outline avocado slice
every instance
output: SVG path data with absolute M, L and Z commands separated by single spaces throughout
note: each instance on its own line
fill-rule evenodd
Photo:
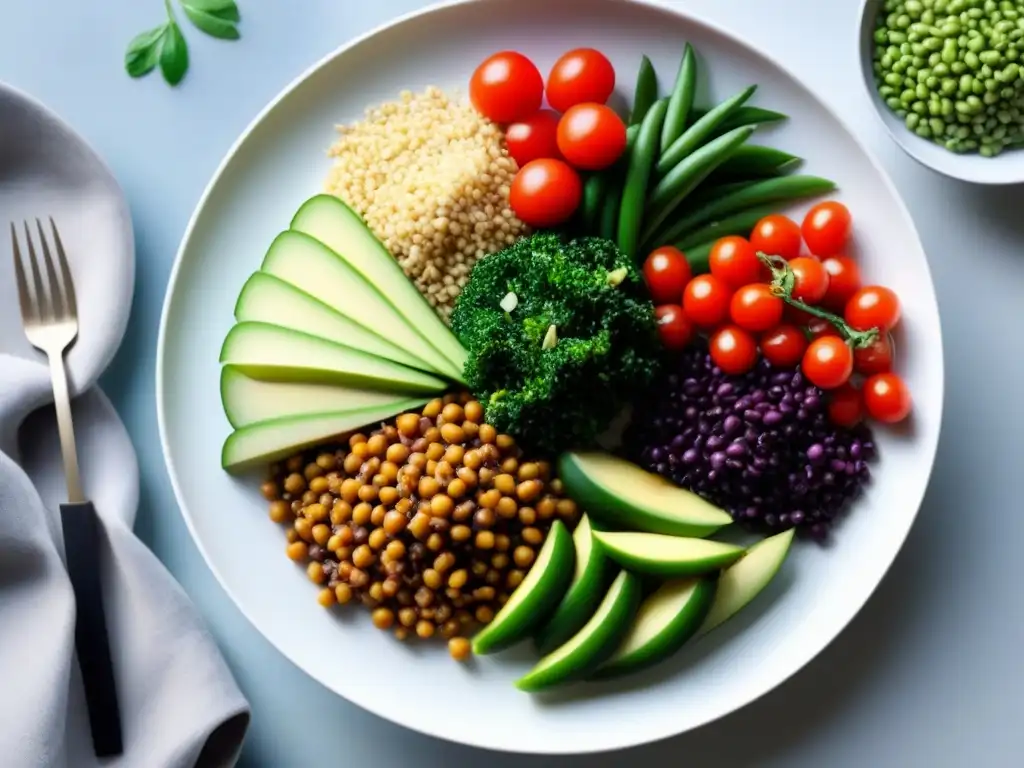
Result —
M 236 302 L 235 313 L 236 320 L 263 322 L 280 325 L 357 349 L 430 373 L 439 373 L 435 368 L 347 316 L 292 285 L 268 273 L 256 272 L 245 283 Z
M 313 384 L 298 382 L 271 382 L 252 379 L 233 366 L 227 365 L 221 369 L 221 398 L 226 415 L 233 428 L 239 428 L 262 421 L 320 413 L 336 413 L 372 407 L 395 408 L 410 400 L 407 395 L 322 384 Z M 429 399 L 423 398 L 419 402 L 424 405 Z
M 302 205 L 291 222 L 291 229 L 311 235 L 334 251 L 371 284 L 376 286 L 381 297 L 385 298 L 406 320 L 409 327 L 416 330 L 424 340 L 449 361 L 456 374 L 461 375 L 467 356 L 466 351 L 419 291 L 408 279 L 395 259 L 355 212 L 337 197 L 321 194 L 312 198 Z
M 435 371 L 456 380 L 461 379 L 461 369 L 457 369 L 417 332 L 374 285 L 369 282 L 344 259 L 324 244 L 303 232 L 287 230 L 277 236 L 265 256 L 260 271 L 273 275 L 354 319 L 365 322 L 374 332 L 428 364 Z M 401 283 L 416 290 L 403 275 Z M 451 336 L 451 331 L 444 327 L 444 332 Z
M 627 634 L 613 655 L 593 674 L 595 679 L 617 677 L 653 666 L 677 652 L 697 631 L 709 610 L 716 591 L 716 578 L 706 577 L 667 581 L 643 601 Z
M 566 642 L 582 628 L 594 613 L 617 569 L 594 542 L 590 518 L 584 513 L 573 534 L 575 553 L 575 571 L 572 583 L 551 618 L 535 635 L 535 644 L 540 654 L 548 654 Z
M 687 538 L 660 534 L 631 532 L 594 532 L 593 536 L 608 556 L 621 566 L 637 572 L 668 578 L 699 575 L 723 568 L 738 560 L 744 553 L 744 548 L 731 544 L 694 538 Z
M 389 391 L 393 393 L 435 394 L 445 391 L 447 384 L 439 378 L 368 353 L 287 328 L 260 322 L 242 322 L 235 325 L 226 337 L 221 350 L 220 362 L 234 365 L 249 377 L 267 381 L 284 381 L 333 384 Z
M 709 612 L 698 631 L 698 636 L 702 636 L 726 621 L 738 612 L 757 596 L 772 580 L 787 557 L 795 532 L 795 527 L 760 541 L 751 546 L 741 559 L 723 571 L 719 579 L 716 595 Z
M 604 452 L 567 452 L 559 458 L 559 473 L 569 496 L 586 509 L 593 519 L 610 527 L 689 537 L 704 537 L 731 523 L 732 516 L 693 493 L 674 485 L 660 476 L 646 471 L 632 463 Z
M 563 596 L 572 578 L 574 551 L 572 537 L 562 522 L 555 519 L 533 565 L 526 576 L 491 622 L 480 630 L 471 641 L 473 654 L 481 655 L 496 652 L 513 645 L 529 636 L 539 624 L 545 621 Z
M 268 463 L 290 455 L 299 450 L 340 437 L 355 430 L 389 419 L 394 416 L 422 405 L 422 400 L 411 399 L 380 406 L 372 406 L 337 412 L 317 413 L 286 417 L 253 423 L 235 430 L 226 440 L 222 449 L 222 467 L 229 471 L 237 471 L 251 466 Z
M 534 692 L 587 676 L 613 653 L 630 627 L 640 601 L 641 587 L 639 577 L 627 571 L 620 571 L 611 585 L 593 616 L 571 639 L 543 658 L 525 675 L 515 683 L 520 690 Z

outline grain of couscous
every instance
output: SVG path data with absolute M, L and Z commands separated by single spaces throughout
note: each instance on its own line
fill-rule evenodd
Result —
M 502 130 L 477 112 L 468 102 L 450 96 L 434 86 L 419 94 L 403 91 L 399 100 L 370 108 L 363 120 L 338 127 L 339 137 L 328 153 L 336 160 L 325 185 L 327 193 L 336 195 L 353 207 L 399 262 L 405 272 L 445 320 L 474 263 L 482 257 L 511 244 L 529 230 L 509 208 L 509 187 L 518 167 L 505 148 Z

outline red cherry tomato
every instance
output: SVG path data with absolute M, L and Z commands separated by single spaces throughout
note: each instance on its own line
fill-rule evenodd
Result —
M 773 367 L 780 368 L 794 368 L 800 363 L 808 345 L 808 340 L 801 329 L 792 325 L 784 324 L 776 327 L 761 336 L 759 345 L 762 354 Z
M 827 411 L 831 422 L 837 426 L 849 428 L 857 424 L 863 417 L 864 405 L 861 393 L 855 386 L 848 382 L 832 390 L 828 396 Z
M 470 99 L 477 111 L 496 123 L 510 123 L 527 118 L 540 108 L 544 88 L 543 79 L 539 71 L 530 59 L 516 51 L 502 51 L 489 57 L 474 71 L 470 83 Z
M 707 328 L 712 328 L 724 322 L 728 318 L 731 293 L 728 287 L 721 281 L 712 275 L 699 275 L 690 280 L 683 292 L 683 307 L 686 314 L 697 325 Z
M 794 274 L 795 282 L 793 292 L 793 297 L 807 304 L 814 305 L 818 304 L 826 294 L 829 284 L 829 276 L 820 261 L 812 257 L 798 257 L 789 261 L 789 266 Z
M 584 103 L 570 107 L 563 115 L 558 124 L 557 133 L 557 146 L 563 157 L 575 167 L 588 170 L 601 170 L 611 165 L 622 155 L 627 143 L 626 128 L 621 118 L 610 108 L 602 104 Z
M 836 201 L 826 201 L 816 205 L 809 210 L 803 221 L 801 229 L 804 240 L 812 254 L 823 258 L 837 254 L 844 249 L 849 238 L 852 222 L 851 214 L 845 205 Z
M 757 345 L 753 336 L 741 328 L 731 325 L 726 325 L 715 332 L 709 339 L 709 352 L 712 360 L 723 372 L 733 375 L 739 375 L 750 371 L 755 365 L 757 358 Z
M 868 376 L 879 373 L 891 371 L 893 354 L 891 343 L 887 335 L 881 335 L 867 347 L 854 350 L 854 362 L 855 370 L 863 375 Z
M 838 329 L 829 321 L 822 318 L 811 316 L 809 321 L 806 326 L 812 340 L 828 336 L 837 337 L 841 337 Z
M 912 399 L 908 388 L 902 378 L 895 374 L 890 372 L 877 374 L 868 378 L 864 384 L 863 393 L 865 405 L 868 415 L 877 420 L 886 423 L 895 423 L 903 420 L 908 416 L 912 408 Z
M 506 144 L 510 155 L 520 167 L 535 159 L 552 158 L 557 159 L 561 157 L 557 146 L 557 128 L 560 117 L 552 110 L 539 110 L 534 114 L 507 127 L 505 133 Z
M 589 48 L 581 48 L 567 52 L 556 61 L 548 77 L 546 93 L 548 102 L 554 109 L 564 112 L 574 105 L 587 102 L 604 104 L 613 92 L 615 83 L 615 71 L 610 61 L 599 51 Z
M 670 350 L 678 350 L 684 348 L 694 339 L 696 332 L 695 326 L 686 316 L 682 307 L 674 304 L 665 304 L 655 308 L 655 316 L 659 334 L 664 347 Z
M 663 246 L 652 251 L 645 261 L 643 269 L 644 277 L 653 302 L 657 304 L 671 304 L 681 302 L 684 290 L 691 277 L 691 268 L 683 252 L 672 246 Z
M 718 239 L 713 245 L 709 254 L 709 266 L 711 274 L 733 289 L 757 282 L 762 278 L 762 265 L 753 246 L 744 238 L 737 236 L 729 236 Z
M 837 311 L 843 311 L 848 301 L 861 286 L 860 269 L 856 262 L 848 256 L 837 255 L 823 259 L 822 264 L 829 277 L 829 284 L 822 302 L 823 305 Z
M 568 220 L 577 209 L 582 195 L 582 184 L 576 171 L 563 161 L 552 159 L 538 159 L 528 163 L 518 171 L 512 182 L 509 195 L 509 204 L 516 216 L 525 223 L 536 228 L 552 227 Z
M 882 334 L 892 329 L 899 321 L 901 309 L 899 299 L 892 290 L 882 286 L 867 286 L 857 291 L 847 303 L 844 313 L 844 317 L 847 323 L 858 330 L 879 329 Z
M 812 341 L 805 352 L 801 367 L 803 374 L 817 387 L 827 390 L 833 389 L 845 383 L 851 376 L 853 369 L 853 354 L 849 346 L 840 338 L 833 336 L 825 336 Z
M 800 255 L 801 241 L 801 235 L 800 226 L 793 220 L 783 215 L 773 214 L 765 217 L 758 221 L 750 235 L 750 242 L 754 249 L 770 255 L 780 256 L 787 260 L 796 259 Z
M 733 322 L 743 329 L 757 332 L 766 331 L 776 326 L 781 322 L 783 311 L 783 300 L 772 294 L 770 287 L 762 283 L 752 283 L 738 289 L 730 301 L 730 315 Z

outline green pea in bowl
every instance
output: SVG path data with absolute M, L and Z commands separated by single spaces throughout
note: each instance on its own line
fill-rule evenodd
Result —
M 1024 182 L 1024 0 L 864 0 L 859 33 L 859 53 L 864 84 L 880 118 L 894 141 L 917 162 L 947 176 L 978 184 L 1000 185 Z

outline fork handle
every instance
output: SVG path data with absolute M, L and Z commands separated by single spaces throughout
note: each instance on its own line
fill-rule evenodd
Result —
M 60 507 L 68 572 L 76 601 L 75 645 L 81 671 L 94 748 L 97 757 L 120 755 L 123 749 L 120 714 L 107 630 L 100 571 L 100 524 L 92 502 L 64 503 Z

